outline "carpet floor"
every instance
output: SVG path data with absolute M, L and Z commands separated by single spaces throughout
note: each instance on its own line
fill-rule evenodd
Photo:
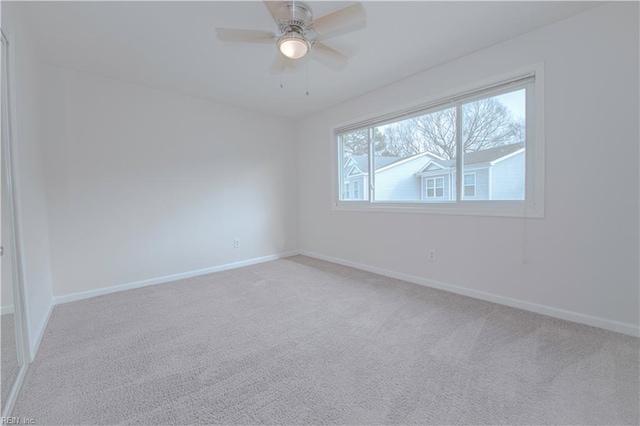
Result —
M 0 315 L 0 384 L 1 406 L 4 407 L 9 395 L 18 375 L 20 367 L 18 363 L 17 349 L 15 333 L 14 313 Z
M 639 424 L 640 339 L 469 298 L 297 255 L 290 258 L 56 306 L 36 357 L 29 369 L 12 415 L 34 419 L 35 424 L 540 424 Z

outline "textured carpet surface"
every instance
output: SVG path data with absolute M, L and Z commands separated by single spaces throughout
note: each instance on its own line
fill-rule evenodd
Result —
M 15 337 L 14 313 L 7 314 L 0 315 L 0 381 L 1 407 L 3 407 L 15 382 L 18 375 L 19 369 L 17 354 L 17 347 Z
M 34 419 L 37 424 L 512 424 L 639 424 L 639 339 L 444 292 L 297 255 L 291 258 L 56 306 L 34 363 L 30 366 L 13 414 Z

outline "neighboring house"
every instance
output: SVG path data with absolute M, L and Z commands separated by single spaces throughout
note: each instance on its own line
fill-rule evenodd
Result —
M 375 188 L 376 200 L 391 201 L 425 201 L 442 202 L 456 199 L 456 161 L 443 159 L 433 154 L 425 152 L 408 158 L 390 157 L 375 157 Z M 464 176 L 463 199 L 472 200 L 524 200 L 525 168 L 525 153 L 524 142 L 464 154 Z M 367 156 L 349 156 L 345 161 L 343 167 L 343 200 L 368 200 L 369 193 L 366 189 L 368 173 Z
M 367 155 L 349 155 L 345 160 L 343 166 L 343 195 L 342 199 L 347 200 L 369 200 L 369 192 L 366 186 L 368 181 L 368 174 L 369 168 Z M 374 160 L 377 175 L 380 169 L 388 165 L 401 159 L 401 157 L 380 157 L 376 156 Z

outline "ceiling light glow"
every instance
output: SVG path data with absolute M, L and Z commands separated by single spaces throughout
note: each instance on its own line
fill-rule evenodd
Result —
M 278 47 L 281 53 L 287 57 L 291 59 L 298 59 L 304 57 L 308 52 L 310 47 L 309 43 L 305 38 L 298 34 L 293 32 L 283 35 L 278 41 Z

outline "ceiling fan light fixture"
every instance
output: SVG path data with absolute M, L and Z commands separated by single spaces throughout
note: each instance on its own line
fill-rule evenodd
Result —
M 292 32 L 286 34 L 279 38 L 277 43 L 279 51 L 285 56 L 291 59 L 298 59 L 304 57 L 310 49 L 310 44 L 308 40 L 299 34 Z

